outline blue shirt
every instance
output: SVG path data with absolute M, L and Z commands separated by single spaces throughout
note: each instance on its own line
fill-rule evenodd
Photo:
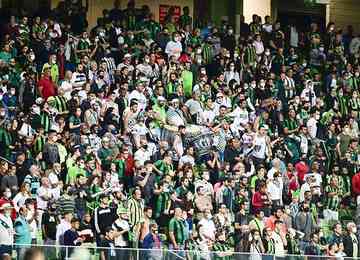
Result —
M 30 227 L 27 221 L 24 217 L 21 216 L 17 218 L 14 223 L 14 228 L 16 233 L 15 238 L 15 243 L 18 244 L 24 244 L 28 245 L 31 244 L 31 240 L 32 242 Z

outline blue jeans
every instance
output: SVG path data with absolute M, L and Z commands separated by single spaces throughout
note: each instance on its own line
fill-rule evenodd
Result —
M 7 254 L 9 254 L 11 257 L 12 253 L 12 246 L 10 245 L 0 245 L 0 255 Z
M 184 258 L 185 256 L 184 245 L 178 245 L 179 247 L 179 249 L 175 251 L 175 250 L 172 244 L 169 245 L 168 259 L 171 260 L 179 260 Z

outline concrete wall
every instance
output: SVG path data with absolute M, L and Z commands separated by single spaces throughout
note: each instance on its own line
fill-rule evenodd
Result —
M 264 17 L 267 15 L 271 15 L 271 0 L 255 0 L 257 1 L 251 0 L 244 0 L 243 3 L 243 14 L 245 17 L 245 21 L 249 24 L 252 20 L 252 14 L 256 14 L 262 17 L 262 21 L 264 22 Z
M 330 13 L 329 17 L 330 21 L 335 22 L 337 28 L 346 28 L 347 25 L 353 25 L 354 29 L 356 33 L 360 34 L 360 0 L 331 0 L 329 9 Z
M 193 0 L 135 0 L 136 6 L 138 9 L 143 5 L 149 5 L 151 12 L 153 12 L 157 21 L 159 18 L 159 5 L 161 4 L 172 5 L 176 5 L 182 8 L 185 6 L 189 6 L 191 17 L 193 14 Z M 89 0 L 90 5 L 88 15 L 89 29 L 96 25 L 97 18 L 102 16 L 102 9 L 112 9 L 113 7 L 114 0 Z M 126 8 L 128 1 L 126 0 L 121 0 L 121 7 L 122 9 Z M 57 6 L 57 4 L 62 0 L 52 0 L 52 8 Z M 85 0 L 82 1 L 85 3 Z
M 229 15 L 228 8 L 229 10 L 228 4 L 228 0 L 211 0 L 210 8 L 211 12 L 211 16 L 214 23 L 215 21 L 215 24 L 220 25 L 221 21 L 223 17 L 227 17 L 227 19 Z

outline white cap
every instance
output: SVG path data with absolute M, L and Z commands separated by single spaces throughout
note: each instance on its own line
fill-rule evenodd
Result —
M 162 96 L 158 96 L 157 99 L 159 101 L 166 101 L 166 99 Z

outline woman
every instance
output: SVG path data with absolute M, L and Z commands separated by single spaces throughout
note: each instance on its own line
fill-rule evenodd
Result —
M 233 78 L 235 80 L 237 84 L 240 84 L 240 78 L 239 71 L 238 73 L 235 69 L 235 63 L 233 62 L 232 61 L 229 65 L 228 69 L 224 74 L 225 81 L 228 85 Z
M 14 208 L 15 208 L 18 213 L 19 209 L 19 208 L 25 205 L 25 201 L 30 198 L 31 198 L 30 188 L 30 184 L 28 183 L 23 183 L 20 188 L 20 190 L 15 196 L 13 199 Z
M 265 253 L 265 249 L 263 245 L 263 244 L 259 230 L 252 230 L 249 237 L 250 245 L 249 251 L 250 253 L 250 259 L 248 260 L 261 260 L 262 258 L 261 254 Z

